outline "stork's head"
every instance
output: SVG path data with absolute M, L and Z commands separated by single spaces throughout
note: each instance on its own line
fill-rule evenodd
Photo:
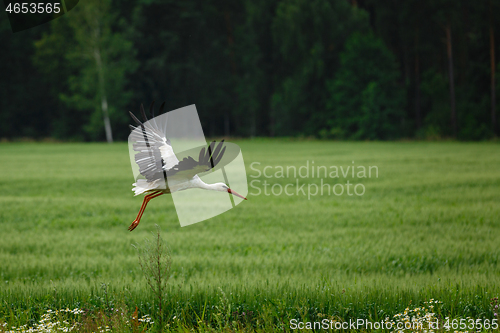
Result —
M 226 184 L 222 183 L 216 183 L 215 185 L 217 186 L 217 190 L 223 192 L 227 192 L 241 198 L 245 200 L 247 200 L 248 199 L 244 197 L 233 190 L 230 189 Z

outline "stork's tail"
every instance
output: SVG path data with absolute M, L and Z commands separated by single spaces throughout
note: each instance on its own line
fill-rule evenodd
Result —
M 135 192 L 135 196 L 142 194 L 149 191 L 156 190 L 157 190 L 160 184 L 160 179 L 155 180 L 151 182 L 149 182 L 145 179 L 138 179 L 135 183 L 131 184 L 135 187 L 131 190 Z

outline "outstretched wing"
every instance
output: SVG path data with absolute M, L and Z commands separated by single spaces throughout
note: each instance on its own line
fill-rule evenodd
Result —
M 175 177 L 178 179 L 186 179 L 188 180 L 192 178 L 196 175 L 210 170 L 214 168 L 218 165 L 225 153 L 227 147 L 223 147 L 224 141 L 223 139 L 215 148 L 216 141 L 212 141 L 208 147 L 200 150 L 198 161 L 190 156 L 183 159 L 177 164 L 169 170 L 167 172 L 167 177 Z
M 133 147 L 134 151 L 138 151 L 135 155 L 135 160 L 139 167 L 139 172 L 150 182 L 166 176 L 166 172 L 176 166 L 179 162 L 173 150 L 169 140 L 166 137 L 165 129 L 159 127 L 154 118 L 154 102 L 150 106 L 151 120 L 147 119 L 142 103 L 140 109 L 144 122 L 141 122 L 131 111 L 130 114 L 138 126 L 130 126 L 132 130 L 131 137 L 134 142 Z M 165 103 L 160 106 L 160 114 L 163 110 Z

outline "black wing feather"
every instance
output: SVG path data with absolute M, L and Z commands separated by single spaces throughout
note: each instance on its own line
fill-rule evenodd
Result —
M 214 167 L 218 165 L 218 164 L 222 158 L 225 152 L 226 148 L 227 147 L 224 147 L 221 152 L 216 158 L 214 161 Z
M 144 110 L 143 104 L 141 104 L 140 109 L 141 114 L 143 118 L 143 121 L 146 122 L 148 121 L 147 117 Z M 154 100 L 151 105 L 151 109 L 154 104 Z
M 143 125 L 143 124 L 133 113 L 129 111 L 129 113 L 135 122 L 139 125 Z M 142 108 L 142 103 L 141 106 Z
M 168 176 L 172 176 L 179 172 L 183 172 L 186 178 L 190 179 L 199 173 L 208 171 L 216 167 L 221 160 L 227 147 L 223 147 L 223 141 L 220 142 L 214 150 L 213 149 L 215 145 L 215 141 L 213 141 L 207 148 L 203 147 L 200 151 L 198 161 L 194 160 L 190 155 L 182 160 L 167 173 Z
M 199 162 L 203 161 L 203 160 L 205 156 L 205 148 L 203 148 L 200 150 L 199 159 L 198 157 Z

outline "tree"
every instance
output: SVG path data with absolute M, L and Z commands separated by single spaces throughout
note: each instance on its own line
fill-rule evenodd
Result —
M 323 129 L 323 136 L 344 137 L 356 139 L 388 139 L 395 138 L 401 135 L 401 125 L 404 115 L 403 111 L 404 105 L 404 91 L 397 82 L 399 74 L 397 69 L 397 65 L 394 55 L 387 49 L 382 40 L 370 34 L 364 34 L 354 33 L 346 43 L 345 49 L 341 54 L 341 66 L 334 79 L 329 81 L 328 86 L 330 97 L 327 103 L 327 109 L 329 113 L 328 126 Z
M 239 135 L 249 136 L 264 135 L 269 135 L 269 131 L 272 129 L 269 125 L 270 116 L 268 111 L 274 88 L 273 74 L 276 67 L 273 49 L 273 37 L 271 33 L 271 27 L 276 10 L 277 0 L 245 0 L 244 5 L 244 10 L 235 22 L 235 54 L 238 64 L 235 77 L 235 86 L 238 102 L 234 107 L 233 111 L 235 122 L 235 129 Z
M 496 106 L 496 96 L 495 91 L 496 93 L 495 74 L 495 62 L 496 64 L 495 55 L 495 39 L 494 35 L 493 14 L 493 10 L 492 1 L 490 0 L 489 3 L 489 24 L 490 46 L 490 53 L 491 75 L 491 115 L 492 131 L 494 135 L 497 135 Z
M 42 32 L 46 30 L 47 26 L 41 26 L 13 34 L 7 18 L 0 20 L 0 44 L 3 50 L 0 55 L 0 137 L 9 139 L 22 137 L 35 138 L 42 138 L 50 136 L 50 121 L 47 121 L 51 114 L 54 99 L 50 93 L 50 86 L 45 84 L 41 73 L 31 62 L 35 48 L 32 41 L 40 38 Z
M 448 63 L 449 83 L 450 95 L 451 117 L 451 126 L 454 137 L 456 137 L 457 133 L 457 121 L 456 110 L 455 103 L 456 105 L 455 92 L 455 82 L 454 78 L 453 57 L 453 52 L 451 34 L 451 25 L 449 21 L 448 21 L 445 27 L 446 37 L 446 44 Z
M 58 61 L 63 61 L 68 69 L 67 88 L 62 90 L 59 94 L 60 99 L 66 107 L 79 113 L 82 122 L 81 126 L 88 137 L 94 140 L 101 139 L 103 127 L 107 142 L 113 142 L 112 123 L 125 127 L 127 120 L 125 109 L 132 95 L 127 89 L 127 76 L 135 70 L 137 63 L 134 57 L 135 53 L 130 42 L 126 37 L 125 23 L 121 21 L 111 12 L 112 6 L 111 0 L 90 0 L 76 7 L 68 14 L 68 19 L 64 21 L 55 20 L 52 24 L 54 28 L 40 40 L 36 44 L 38 50 L 36 60 L 40 67 L 53 68 Z M 58 50 L 61 54 L 51 57 L 52 50 Z
M 339 68 L 339 55 L 345 44 L 346 39 L 354 32 L 369 32 L 368 17 L 366 12 L 344 1 L 317 0 L 313 1 L 303 0 L 286 0 L 278 4 L 272 27 L 275 54 L 275 65 L 273 73 L 273 79 L 275 86 L 270 105 L 272 133 L 276 135 L 295 135 L 299 134 L 316 135 L 323 126 L 328 117 L 326 110 L 326 105 L 328 98 L 328 92 L 325 88 L 328 82 Z

